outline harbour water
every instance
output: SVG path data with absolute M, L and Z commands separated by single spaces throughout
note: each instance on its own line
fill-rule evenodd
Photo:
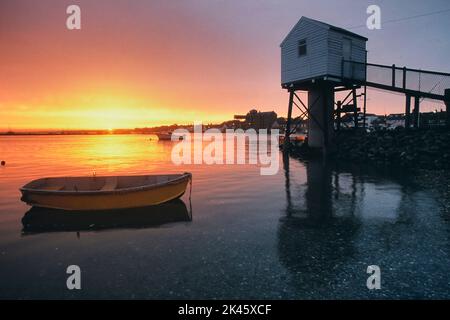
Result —
M 280 169 L 277 175 L 261 176 L 258 165 L 173 165 L 170 158 L 173 142 L 159 142 L 144 135 L 104 135 L 96 136 L 0 136 L 0 157 L 7 165 L 0 168 L 0 298 L 94 298 L 199 299 L 203 298 L 252 299 L 450 298 L 450 222 L 435 193 L 412 182 L 403 172 L 294 159 L 280 155 Z M 126 216 L 106 216 L 62 217 L 31 209 L 20 201 L 19 188 L 30 180 L 47 176 L 76 176 L 185 172 L 194 173 L 191 202 L 186 194 L 180 202 L 154 210 L 131 212 Z M 68 290 L 66 286 L 66 267 L 78 264 L 82 273 L 82 290 Z M 366 285 L 368 265 L 378 265 L 381 270 L 381 290 L 368 290 Z

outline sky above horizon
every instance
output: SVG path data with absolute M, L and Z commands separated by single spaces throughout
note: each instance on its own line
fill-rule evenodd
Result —
M 288 96 L 280 87 L 280 43 L 302 15 L 339 26 L 368 37 L 368 62 L 450 72 L 449 53 L 450 12 L 393 22 L 389 21 L 450 9 L 450 3 L 446 0 L 415 1 L 399 0 L 394 1 L 318 0 L 314 1 L 292 0 L 150 0 L 84 0 L 80 1 L 50 0 L 1 0 L 0 5 L 0 40 L 2 44 L 0 68 L 0 129 L 90 129 L 129 128 L 198 121 L 205 123 L 226 121 L 253 108 L 263 111 L 275 110 L 279 116 L 286 116 Z M 403 112 L 405 97 L 371 90 L 368 95 L 368 112 L 381 114 Z M 364 26 L 367 18 L 366 9 L 369 4 L 378 4 L 382 11 L 382 29 L 370 31 Z M 66 25 L 66 7 L 75 3 L 81 7 L 81 30 L 67 30 Z M 423 110 L 433 110 L 443 106 L 434 102 L 426 102 Z

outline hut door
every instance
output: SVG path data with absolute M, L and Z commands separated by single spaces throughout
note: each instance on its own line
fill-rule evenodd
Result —
M 352 40 L 348 38 L 343 38 L 343 59 L 347 61 L 353 60 L 352 59 Z M 345 63 L 344 66 L 344 73 L 345 77 L 352 78 L 353 76 L 352 71 L 352 67 L 351 63 Z

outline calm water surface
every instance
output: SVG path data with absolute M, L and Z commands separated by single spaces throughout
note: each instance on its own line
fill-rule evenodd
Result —
M 0 159 L 8 163 L 0 169 L 0 298 L 257 298 L 278 299 L 349 298 L 450 298 L 450 233 L 449 222 L 434 193 L 412 184 L 402 172 L 384 172 L 356 167 L 347 168 L 315 161 L 304 162 L 280 155 L 280 170 L 276 176 L 261 176 L 257 165 L 231 166 L 173 166 L 170 159 L 172 142 L 151 141 L 146 135 L 70 136 L 0 137 Z M 158 208 L 134 211 L 122 215 L 104 216 L 95 214 L 76 217 L 32 210 L 20 200 L 19 187 L 33 179 L 48 176 L 131 174 L 166 173 L 192 171 L 194 179 L 191 203 L 186 194 L 180 202 Z M 79 265 L 82 271 L 82 291 L 66 290 L 66 267 L 73 264 Z M 367 265 L 380 265 L 382 272 L 382 289 L 375 292 L 366 288 Z

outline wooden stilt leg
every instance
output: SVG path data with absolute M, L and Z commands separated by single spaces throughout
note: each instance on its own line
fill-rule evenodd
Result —
M 406 95 L 406 99 L 405 116 L 405 128 L 408 129 L 410 128 L 411 122 L 411 97 L 410 95 Z
M 450 88 L 448 89 L 447 90 L 446 88 L 444 97 L 446 108 L 446 125 L 450 130 Z
M 284 149 L 286 149 L 289 147 L 290 141 L 291 125 L 292 111 L 294 96 L 294 92 L 292 89 L 290 92 L 288 110 L 288 116 L 286 126 L 285 136 L 284 145 Z
M 355 131 L 358 127 L 358 115 L 357 100 L 357 96 L 356 89 L 353 89 L 352 92 L 353 96 L 354 112 L 354 125 Z
M 420 98 L 419 96 L 415 96 L 415 100 L 414 115 L 414 126 L 415 128 L 419 128 L 419 124 L 420 106 Z

